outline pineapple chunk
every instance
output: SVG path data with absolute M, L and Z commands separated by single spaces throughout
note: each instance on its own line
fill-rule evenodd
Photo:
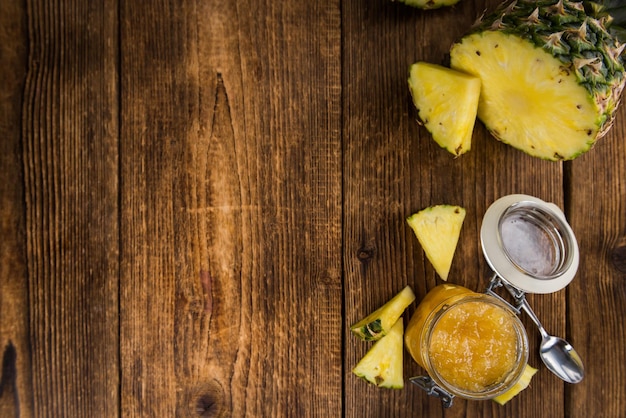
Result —
M 461 0 L 399 0 L 407 5 L 422 9 L 435 9 L 447 6 L 451 6 L 459 2 Z
M 409 286 L 406 287 L 385 304 L 349 328 L 352 332 L 363 340 L 378 340 L 389 332 L 389 331 L 401 316 L 404 311 L 415 299 L 415 294 Z
M 496 397 L 493 400 L 499 404 L 502 405 L 506 404 L 510 400 L 519 393 L 528 387 L 532 378 L 537 371 L 538 370 L 532 367 L 527 364 L 525 369 L 521 377 L 517 383 L 513 387 L 503 394 Z
M 419 241 L 428 259 L 431 263 L 438 274 L 443 280 L 447 280 L 449 272 L 460 234 L 461 229 L 466 213 L 465 209 L 459 206 L 445 205 L 435 205 L 427 208 L 407 218 L 407 222 L 413 230 Z
M 481 85 L 480 78 L 433 64 L 422 62 L 416 62 L 410 68 L 410 76 L 408 82 L 414 105 L 418 109 L 419 117 L 436 142 L 443 148 L 456 156 L 460 155 L 470 150 L 473 130 L 477 114 Z
M 401 389 L 404 387 L 403 370 L 403 332 L 404 328 L 402 320 L 398 320 L 393 326 L 387 335 L 377 341 L 358 363 L 352 371 L 356 375 L 379 387 L 395 389 Z

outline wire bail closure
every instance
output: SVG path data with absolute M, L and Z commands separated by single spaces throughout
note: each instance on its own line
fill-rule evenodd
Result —
M 430 396 L 436 397 L 441 399 L 442 405 L 446 408 L 450 408 L 452 405 L 454 396 L 436 384 L 433 379 L 428 376 L 416 376 L 410 378 L 409 381 L 417 386 L 426 392 Z
M 525 298 L 525 292 L 522 290 L 516 288 L 508 283 L 503 279 L 494 273 L 485 292 L 485 293 L 498 299 L 509 307 L 513 311 L 517 314 L 521 313 L 523 301 Z M 495 288 L 504 287 L 511 295 L 515 303 L 514 305 L 495 292 Z

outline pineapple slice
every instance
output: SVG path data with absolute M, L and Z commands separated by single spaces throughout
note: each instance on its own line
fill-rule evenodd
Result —
M 396 389 L 402 389 L 404 386 L 403 371 L 403 332 L 404 328 L 402 320 L 398 320 L 393 326 L 387 335 L 375 342 L 371 348 L 352 370 L 355 375 L 364 379 L 373 384 L 380 387 Z
M 416 7 L 422 9 L 436 9 L 442 7 L 451 6 L 459 2 L 461 0 L 399 0 L 403 3 L 410 6 Z
M 621 56 L 624 46 L 604 27 L 610 19 L 597 19 L 586 14 L 582 2 L 565 0 L 549 2 L 522 1 L 508 0 L 492 13 L 481 18 L 468 34 L 452 46 L 450 53 L 451 67 L 480 78 L 482 87 L 478 109 L 478 117 L 495 138 L 533 156 L 548 160 L 570 160 L 589 150 L 611 127 L 626 78 Z
M 501 405 L 505 404 L 515 396 L 528 387 L 532 378 L 537 371 L 538 370 L 532 367 L 527 364 L 525 369 L 521 377 L 517 383 L 513 387 L 503 394 L 498 396 L 493 399 L 496 402 Z
M 406 287 L 385 304 L 361 320 L 350 327 L 351 331 L 360 338 L 367 341 L 372 340 L 378 340 L 389 332 L 392 327 L 398 320 L 404 311 L 415 299 L 415 294 L 409 286 Z
M 414 105 L 418 109 L 419 117 L 436 142 L 456 157 L 470 150 L 473 130 L 476 118 L 481 86 L 480 79 L 476 77 L 433 64 L 422 62 L 417 62 L 410 66 L 410 76 L 408 82 Z
M 459 206 L 445 205 L 435 205 L 427 208 L 407 218 L 407 222 L 413 230 L 419 241 L 426 255 L 438 274 L 443 280 L 447 280 L 449 272 L 460 234 L 461 229 L 466 213 L 465 209 Z

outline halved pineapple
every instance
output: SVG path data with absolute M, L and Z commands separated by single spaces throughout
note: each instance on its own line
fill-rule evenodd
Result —
M 377 340 L 386 335 L 401 316 L 404 311 L 415 299 L 415 294 L 409 286 L 406 287 L 386 303 L 367 316 L 350 327 L 352 332 L 363 340 Z
M 451 6 L 459 2 L 461 0 L 399 0 L 402 2 L 410 6 L 416 7 L 422 9 L 435 9 L 447 6 Z
M 404 328 L 402 320 L 398 320 L 393 326 L 387 335 L 378 340 L 352 370 L 354 374 L 377 386 L 386 388 L 401 389 L 404 387 L 403 371 L 403 332 Z
M 407 218 L 407 222 L 414 232 L 424 251 L 428 259 L 431 263 L 438 274 L 443 280 L 447 280 L 449 272 L 460 234 L 461 229 L 466 213 L 465 209 L 459 206 L 447 205 L 435 205 L 427 208 Z
M 611 19 L 595 19 L 593 10 L 586 13 L 583 2 L 565 0 L 517 1 L 512 0 L 503 4 L 493 13 L 481 18 L 470 32 L 452 47 L 450 54 L 452 68 L 480 77 L 482 88 L 478 109 L 478 117 L 496 138 L 533 156 L 549 160 L 570 160 L 589 150 L 597 140 L 603 136 L 611 126 L 624 84 L 625 71 L 621 56 L 624 46 L 606 30 L 605 23 Z
M 438 144 L 456 156 L 460 155 L 470 150 L 473 130 L 475 123 L 480 92 L 480 78 L 456 71 L 437 65 L 424 62 L 417 62 L 410 66 L 410 76 L 408 82 L 414 105 L 418 110 L 420 120 Z
M 525 369 L 521 377 L 518 381 L 513 387 L 503 394 L 496 397 L 493 400 L 499 404 L 502 405 L 506 404 L 509 401 L 515 396 L 528 387 L 532 378 L 537 371 L 538 370 L 527 364 Z

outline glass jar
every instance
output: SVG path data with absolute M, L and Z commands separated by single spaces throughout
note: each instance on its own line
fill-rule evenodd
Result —
M 426 370 L 434 383 L 449 394 L 467 399 L 481 400 L 494 398 L 510 389 L 519 379 L 524 371 L 528 358 L 528 340 L 524 327 L 515 313 L 503 302 L 495 297 L 486 294 L 476 293 L 464 287 L 450 284 L 442 284 L 432 289 L 419 304 L 409 323 L 405 332 L 405 344 L 408 351 L 415 361 Z

